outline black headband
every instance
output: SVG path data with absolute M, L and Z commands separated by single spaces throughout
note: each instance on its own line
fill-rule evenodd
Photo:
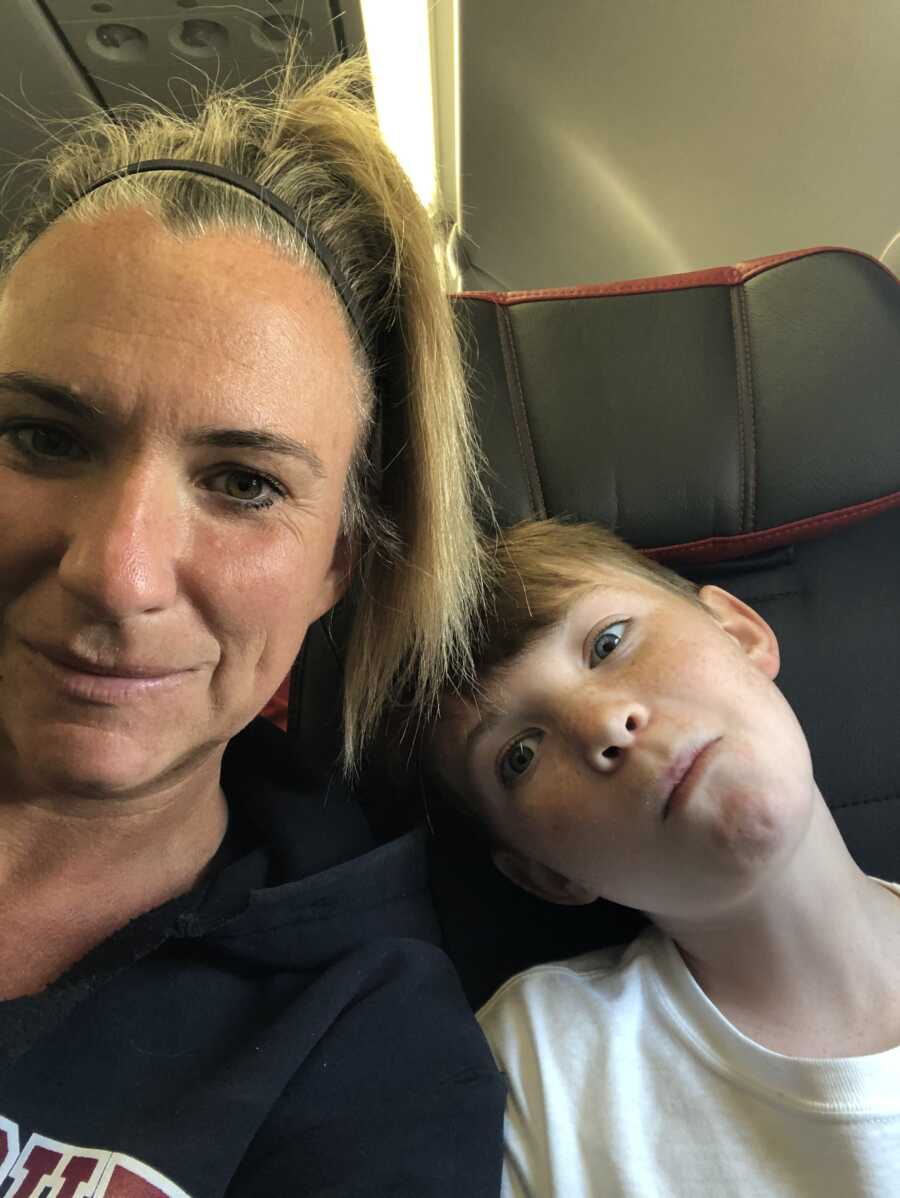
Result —
M 180 171 L 213 177 L 229 184 L 255 197 L 288 222 L 304 240 L 330 279 L 350 319 L 363 348 L 367 347 L 363 313 L 344 274 L 331 251 L 288 204 L 268 188 L 257 182 L 218 165 L 187 159 L 153 159 L 136 162 L 115 170 L 83 189 L 75 199 L 80 199 L 105 184 L 125 176 L 152 171 Z

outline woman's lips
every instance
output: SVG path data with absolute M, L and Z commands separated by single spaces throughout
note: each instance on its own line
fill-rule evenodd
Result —
M 691 751 L 678 769 L 680 776 L 673 787 L 665 804 L 662 817 L 665 820 L 674 812 L 684 807 L 688 802 L 694 790 L 699 783 L 710 759 L 710 750 L 720 741 L 720 737 L 711 740 Z
M 80 669 L 56 658 L 48 653 L 25 642 L 33 661 L 43 674 L 54 682 L 57 689 L 71 698 L 100 705 L 114 705 L 121 702 L 170 690 L 180 685 L 194 670 L 171 670 L 156 674 L 147 673 L 143 668 L 133 668 L 130 673 L 120 675 Z

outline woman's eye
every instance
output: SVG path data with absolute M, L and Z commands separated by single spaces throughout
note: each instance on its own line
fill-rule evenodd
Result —
M 22 424 L 9 429 L 8 433 L 15 448 L 28 459 L 37 462 L 67 462 L 77 460 L 81 455 L 81 450 L 73 436 L 64 430 L 50 425 L 32 424 Z
M 216 480 L 221 480 L 223 485 L 219 488 L 214 488 L 241 506 L 252 509 L 260 509 L 272 506 L 277 498 L 284 495 L 283 489 L 273 480 L 264 475 L 248 470 L 231 469 L 212 476 Z
M 594 666 L 609 656 L 616 649 L 624 635 L 627 623 L 626 621 L 620 621 L 602 629 L 594 639 L 591 645 L 590 654 L 590 667 Z
M 528 770 L 531 766 L 537 754 L 537 748 L 541 738 L 539 734 L 533 733 L 513 741 L 505 750 L 498 763 L 498 773 L 502 786 L 509 787 L 515 785 Z

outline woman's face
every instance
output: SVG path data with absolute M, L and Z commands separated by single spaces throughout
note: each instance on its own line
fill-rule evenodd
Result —
M 347 568 L 339 533 L 343 488 L 357 430 L 357 377 L 342 316 L 324 283 L 251 238 L 226 233 L 179 241 L 142 213 L 129 211 L 88 226 L 65 221 L 42 236 L 14 269 L 0 300 L 0 789 L 8 794 L 61 792 L 100 796 L 151 793 L 218 759 L 225 743 L 258 712 L 286 674 L 309 625 L 339 598 Z

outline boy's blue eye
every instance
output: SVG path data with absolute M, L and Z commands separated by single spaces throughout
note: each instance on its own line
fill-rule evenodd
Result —
M 528 770 L 537 755 L 537 746 L 540 740 L 539 734 L 531 733 L 512 742 L 503 753 L 498 763 L 498 773 L 501 784 L 506 787 L 514 786 Z
M 619 621 L 602 629 L 594 639 L 591 645 L 589 665 L 592 667 L 609 656 L 618 646 L 623 636 L 627 625 L 627 621 Z

